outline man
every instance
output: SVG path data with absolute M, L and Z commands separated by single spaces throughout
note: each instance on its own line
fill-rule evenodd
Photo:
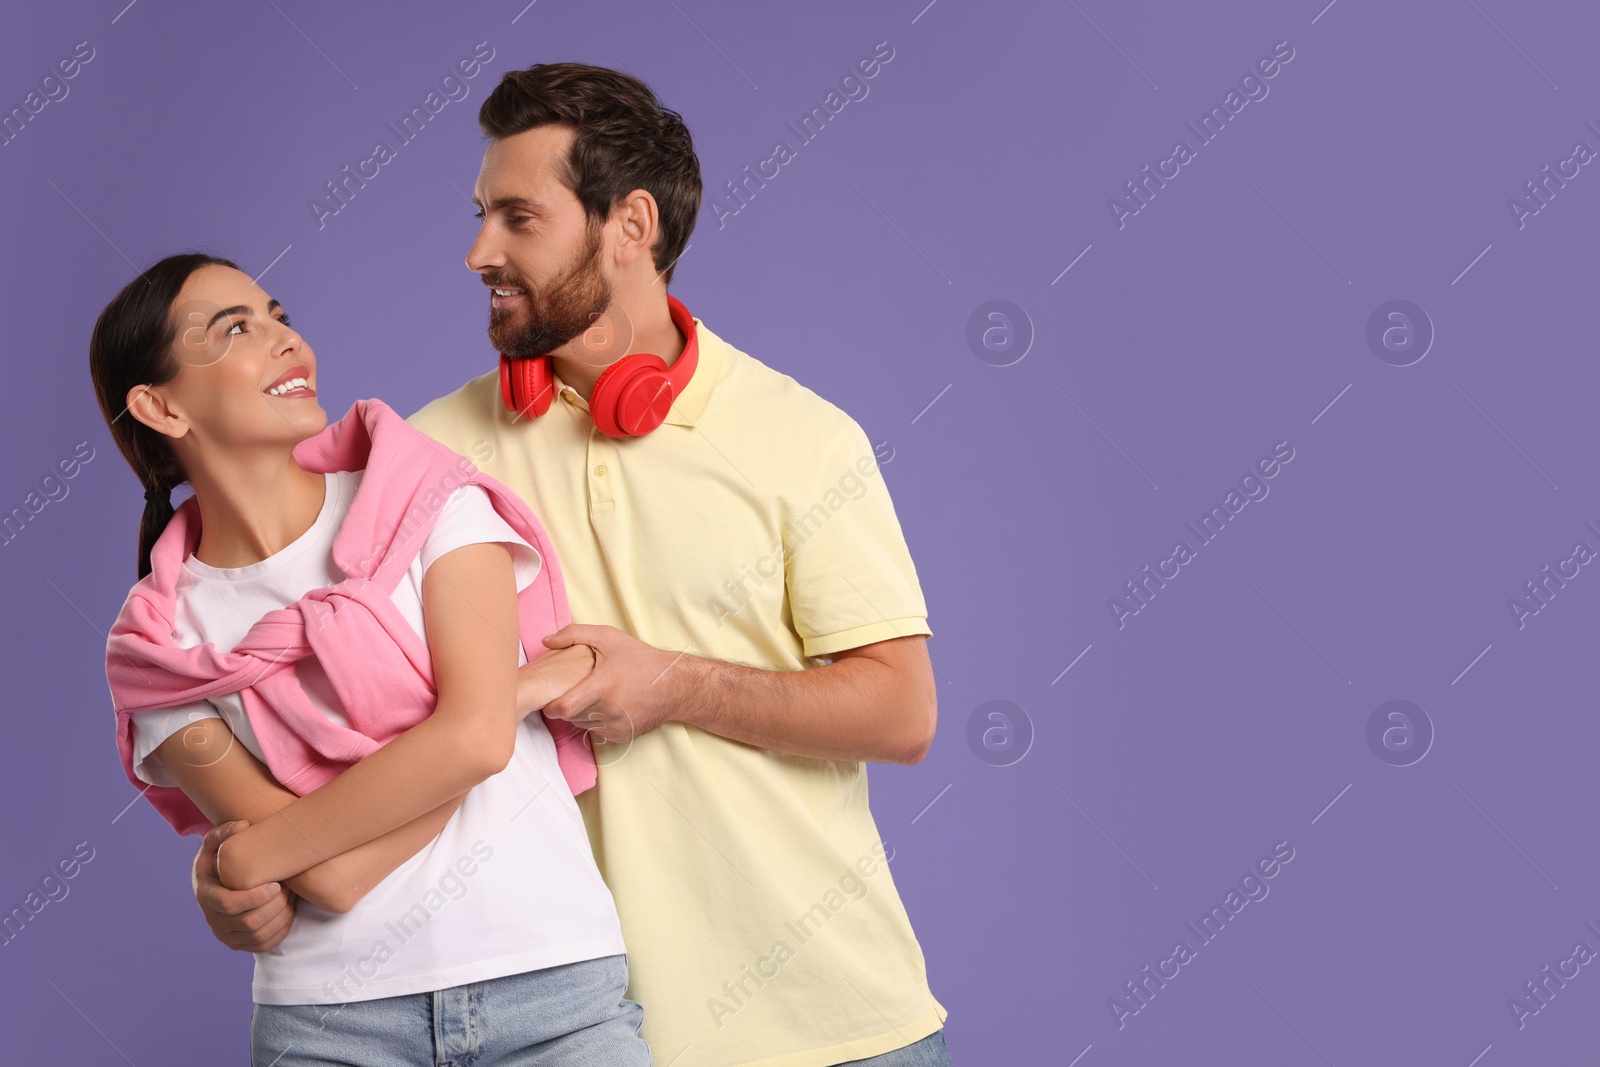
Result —
M 480 465 L 526 500 L 553 539 L 575 623 L 546 638 L 551 648 L 582 641 L 598 650 L 592 674 L 543 711 L 592 731 L 600 784 L 578 798 L 596 859 L 618 905 L 628 952 L 631 998 L 645 1006 L 644 1034 L 658 1063 L 679 1067 L 949 1064 L 937 1002 L 868 805 L 864 760 L 917 763 L 930 748 L 937 715 L 924 600 L 891 502 L 864 431 L 845 412 L 691 320 L 697 354 L 693 373 L 657 428 L 635 436 L 603 434 L 588 407 L 601 373 L 628 353 L 656 353 L 670 368 L 688 349 L 665 292 L 701 204 L 700 172 L 687 127 L 636 78 L 602 68 L 564 62 L 507 73 L 479 112 L 489 143 L 473 198 L 484 221 L 466 261 L 490 289 L 490 341 L 513 358 L 552 354 L 555 392 L 542 415 L 507 408 L 496 368 L 414 413 L 412 424 Z M 214 833 L 195 860 L 196 891 L 215 933 L 231 947 L 263 951 L 287 931 L 293 904 L 281 893 L 224 891 L 214 878 Z

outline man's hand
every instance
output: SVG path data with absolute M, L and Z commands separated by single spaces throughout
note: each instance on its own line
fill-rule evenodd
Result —
M 264 952 L 276 946 L 289 931 L 294 911 L 294 895 L 277 882 L 238 891 L 228 889 L 217 877 L 217 855 L 221 842 L 249 825 L 245 820 L 236 820 L 212 828 L 204 837 L 192 869 L 192 885 L 199 905 L 214 936 L 226 946 L 239 951 Z
M 519 721 L 538 711 L 550 702 L 565 693 L 590 673 L 597 664 L 597 654 L 586 644 L 576 643 L 563 648 L 545 650 L 535 658 L 520 666 L 518 671 L 516 716 Z
M 695 657 L 658 649 L 612 626 L 571 624 L 542 639 L 547 647 L 555 649 L 582 642 L 595 648 L 597 664 L 581 681 L 542 708 L 546 717 L 567 720 L 606 742 L 628 742 L 669 720 L 677 698 L 678 685 L 690 669 Z

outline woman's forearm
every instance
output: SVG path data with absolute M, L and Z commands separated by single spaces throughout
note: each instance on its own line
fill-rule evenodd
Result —
M 303 897 L 337 913 L 348 910 L 384 878 L 437 836 L 466 798 L 465 792 L 406 824 L 285 879 L 284 883 Z M 566 648 L 546 651 L 535 660 L 523 666 L 519 672 L 517 713 L 519 719 L 535 712 L 567 691 L 594 667 L 593 652 L 584 644 Z
M 509 760 L 515 726 L 507 714 L 500 723 L 481 723 L 476 729 L 436 714 L 399 736 L 319 788 L 224 841 L 218 855 L 218 875 L 223 884 L 234 890 L 289 879 L 383 836 L 452 800 L 503 768 Z
M 214 825 L 241 819 L 251 825 L 298 801 L 298 796 L 278 783 L 263 764 L 238 742 L 221 717 L 201 719 L 168 738 L 155 753 L 166 771 Z M 408 823 L 284 880 L 286 886 L 307 900 L 336 913 L 348 910 L 370 889 L 427 845 L 440 831 L 465 799 L 465 792 Z
M 323 902 L 340 900 L 352 892 L 347 908 L 436 835 L 465 798 L 465 790 L 460 795 L 404 825 L 379 835 L 370 823 L 353 821 L 360 816 L 345 809 L 339 812 L 342 827 L 352 835 L 375 831 L 375 836 L 332 858 L 325 859 L 284 881 L 291 889 L 331 910 L 346 910 Z M 567 691 L 593 669 L 594 655 L 588 645 L 575 645 L 564 649 L 548 650 L 520 668 L 517 685 L 517 719 L 532 714 Z M 230 866 L 242 881 L 256 876 L 254 864 L 279 847 L 267 834 L 245 841 L 243 850 L 235 840 L 227 853 Z M 293 854 L 284 849 L 277 854 L 286 866 L 302 861 L 304 854 Z M 304 811 L 285 814 L 286 827 L 300 826 Z M 451 788 L 450 782 L 440 781 L 440 791 Z M 295 885 L 297 881 L 311 889 L 310 893 Z M 249 834 L 248 829 L 234 838 Z
M 466 545 L 445 553 L 425 570 L 422 589 L 425 637 L 432 661 L 438 698 L 432 714 L 298 801 L 225 840 L 218 852 L 218 878 L 229 888 L 240 889 L 286 879 L 401 826 L 461 794 L 509 765 L 520 723 L 516 714 L 518 618 L 515 581 L 509 551 L 504 544 L 486 542 Z
M 464 793 L 400 827 L 316 865 L 284 881 L 285 885 L 302 897 L 330 911 L 340 913 L 348 911 L 385 878 L 434 840 L 467 798 Z

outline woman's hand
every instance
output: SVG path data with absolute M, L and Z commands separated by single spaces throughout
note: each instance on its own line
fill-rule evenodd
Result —
M 517 716 L 519 721 L 565 693 L 590 673 L 595 665 L 595 656 L 591 647 L 585 644 L 575 644 L 561 649 L 547 649 L 535 659 L 519 667 L 517 686 Z
M 214 826 L 205 836 L 192 868 L 192 885 L 197 901 L 214 936 L 228 947 L 239 951 L 265 952 L 277 945 L 287 934 L 293 921 L 295 895 L 276 882 L 240 891 L 229 890 L 219 879 L 217 873 L 218 850 L 225 839 L 249 825 L 242 819 Z

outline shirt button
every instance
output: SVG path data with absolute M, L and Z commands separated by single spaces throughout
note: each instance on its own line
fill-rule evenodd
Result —
M 594 472 L 597 477 L 603 477 L 606 473 L 606 466 L 603 464 L 599 464 L 594 468 Z

